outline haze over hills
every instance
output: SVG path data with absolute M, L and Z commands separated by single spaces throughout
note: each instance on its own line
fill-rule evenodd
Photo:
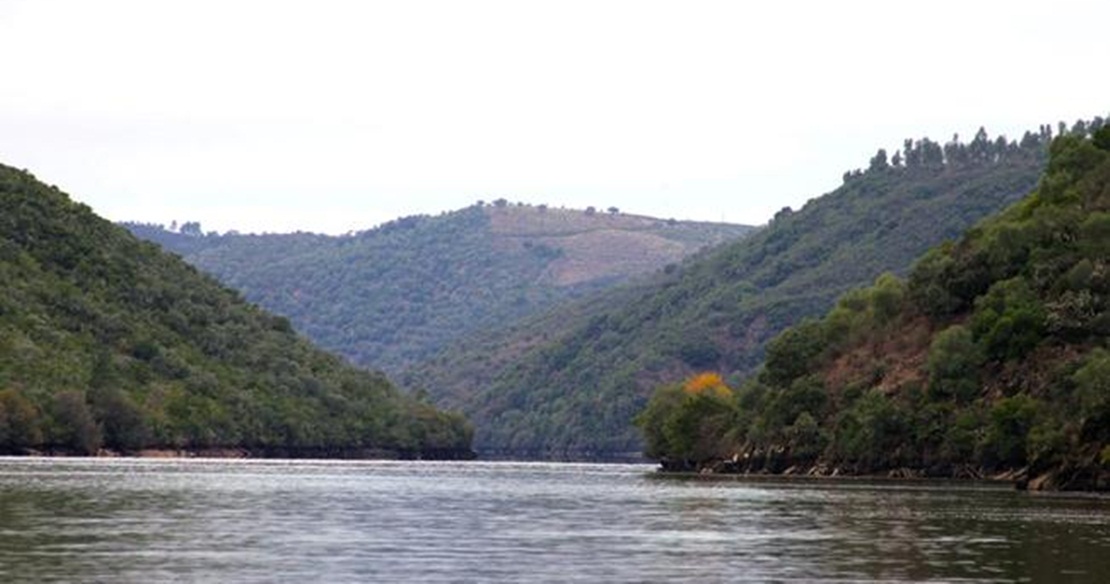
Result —
M 174 229 L 135 223 L 124 224 L 137 236 L 158 243 L 240 291 L 248 299 L 290 319 L 296 328 L 314 341 L 360 365 L 392 372 L 411 366 L 450 343 L 478 331 L 496 328 L 557 304 L 665 267 L 703 248 L 744 236 L 753 229 L 749 226 L 656 219 L 622 213 L 617 209 L 581 211 L 510 203 L 501 199 L 438 215 L 405 217 L 367 231 L 341 236 L 306 234 L 205 234 L 196 222 Z
M 970 142 L 909 141 L 894 156 L 880 150 L 866 169 L 845 173 L 844 185 L 797 210 L 783 209 L 767 227 L 749 237 L 689 261 L 656 277 L 654 283 L 604 292 L 516 325 L 504 334 L 490 334 L 458 344 L 399 377 L 403 385 L 425 389 L 440 403 L 462 408 L 476 425 L 478 449 L 515 456 L 576 458 L 638 452 L 642 442 L 631 421 L 656 385 L 682 379 L 698 370 L 718 370 L 738 378 L 750 375 L 761 362 L 765 343 L 786 327 L 827 310 L 842 291 L 868 283 L 886 270 L 904 274 L 914 259 L 934 244 L 955 237 L 977 221 L 1019 199 L 1035 186 L 1053 130 L 1046 126 L 1015 141 L 980 133 Z
M 919 260 L 906 280 L 884 274 L 873 286 L 848 292 L 825 317 L 793 326 L 770 343 L 763 371 L 736 394 L 708 377 L 658 390 L 639 421 L 646 434 L 649 454 L 673 469 L 717 468 L 740 471 L 857 472 L 901 470 L 900 475 L 973 476 L 1002 472 L 1035 488 L 1110 490 L 1110 127 L 1092 127 L 1055 139 L 1044 176 L 1033 194 L 973 227 L 958 240 L 933 248 Z
M 362 371 L 309 344 L 294 332 L 287 319 L 263 311 L 178 258 L 112 224 L 26 172 L 0 165 L 0 366 L 0 453 L 48 452 L 95 453 L 103 446 L 122 453 L 147 449 L 236 449 L 258 455 L 310 456 L 468 456 L 471 429 L 460 415 L 443 413 L 396 390 L 382 375 Z

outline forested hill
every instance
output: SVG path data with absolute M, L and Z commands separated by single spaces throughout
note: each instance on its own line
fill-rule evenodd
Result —
M 469 453 L 470 427 L 460 415 L 444 413 L 399 393 L 384 377 L 356 369 L 295 335 L 288 321 L 260 310 L 178 258 L 112 224 L 26 172 L 0 166 L 0 454 L 32 450 L 90 454 L 103 447 L 126 453 L 148 448 L 199 450 L 233 448 L 259 455 L 311 456 L 464 456 Z
M 703 247 L 740 237 L 752 229 L 744 226 L 654 219 L 622 213 L 617 209 L 581 211 L 512 204 L 502 199 L 434 217 L 416 216 L 397 220 L 375 229 L 340 237 L 299 233 L 279 235 L 204 234 L 199 224 L 190 222 L 171 230 L 156 225 L 124 224 L 138 236 L 161 244 L 266 308 L 290 318 L 296 328 L 321 345 L 363 366 L 394 372 L 475 331 L 496 327 L 554 304 L 664 267 Z
M 872 287 L 848 292 L 826 316 L 791 327 L 770 343 L 764 370 L 734 395 L 719 382 L 666 387 L 655 394 L 640 421 L 645 430 L 650 454 L 679 469 L 722 462 L 733 470 L 782 472 L 790 467 L 815 472 L 893 472 L 900 475 L 977 476 L 1000 473 L 1038 488 L 1110 490 L 1110 126 L 1106 126 L 1088 137 L 1079 131 L 1055 140 L 1044 176 L 1032 195 L 971 229 L 960 240 L 933 248 L 918 262 L 906 280 L 884 274 Z
M 826 311 L 846 289 L 866 284 L 885 271 L 904 273 L 919 254 L 1020 198 L 1036 184 L 1053 130 L 1046 126 L 1015 141 L 989 137 L 984 130 L 968 143 L 953 141 L 944 145 L 927 139 L 908 141 L 905 149 L 890 156 L 879 150 L 865 170 L 845 173 L 843 186 L 795 211 L 783 209 L 764 230 L 669 271 L 645 289 L 608 292 L 516 327 L 507 335 L 495 335 L 461 344 L 400 377 L 403 384 L 426 388 L 440 403 L 462 407 L 476 426 L 476 447 L 519 455 L 585 457 L 639 451 L 642 442 L 630 422 L 655 386 L 707 369 L 745 377 L 761 362 L 765 343 L 785 327 Z

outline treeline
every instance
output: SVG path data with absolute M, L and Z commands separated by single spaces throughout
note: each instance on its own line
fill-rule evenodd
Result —
M 628 422 L 643 407 L 655 386 L 705 370 L 716 370 L 731 378 L 750 376 L 762 362 L 766 343 L 784 328 L 829 310 L 842 292 L 869 283 L 886 270 L 904 275 L 917 257 L 945 239 L 954 238 L 976 222 L 1014 202 L 1033 189 L 1045 163 L 1047 142 L 1027 140 L 1021 155 L 985 158 L 982 165 L 894 168 L 865 172 L 832 192 L 809 201 L 802 209 L 782 209 L 766 227 L 749 237 L 665 270 L 651 283 L 634 290 L 609 291 L 561 308 L 507 333 L 459 344 L 404 376 L 422 384 L 441 403 L 461 406 L 477 426 L 477 448 L 555 457 L 603 457 L 610 453 L 638 452 L 643 446 L 639 434 Z
M 287 319 L 266 313 L 151 243 L 144 243 L 22 171 L 0 165 L 0 283 L 0 453 L 44 452 L 93 453 L 102 447 L 127 453 L 146 448 L 200 449 L 239 448 L 258 453 L 349 455 L 371 453 L 407 456 L 466 456 L 472 431 L 462 415 L 445 413 L 401 394 L 381 375 L 357 370 L 297 337 Z
M 960 240 L 935 247 L 922 257 L 906 279 L 883 274 L 872 287 L 850 291 L 822 319 L 805 321 L 783 332 L 770 343 L 761 372 L 737 390 L 697 391 L 676 384 L 660 388 L 638 418 L 650 456 L 663 460 L 666 468 L 783 472 L 792 468 L 822 473 L 895 471 L 932 476 L 971 476 L 1008 471 L 1018 479 L 1035 478 L 1040 488 L 1110 489 L 1110 229 L 1110 128 L 1094 122 L 1054 140 L 1046 171 L 1033 194 L 967 232 Z
M 866 172 L 880 172 L 894 170 L 934 172 L 940 170 L 955 171 L 971 167 L 996 164 L 1016 160 L 1034 161 L 1043 159 L 1044 151 L 1054 138 L 1054 133 L 1051 125 L 1041 125 L 1036 132 L 1026 131 L 1020 141 L 1009 139 L 1003 135 L 991 138 L 985 127 L 980 127 L 971 142 L 964 143 L 957 134 L 948 142 L 941 144 L 926 137 L 919 139 L 906 138 L 902 148 L 889 157 L 886 149 L 881 149 L 871 158 L 867 169 L 857 169 L 845 172 L 843 178 L 845 182 L 861 177 Z M 1085 136 L 1102 127 L 1105 123 L 1103 118 L 1097 116 L 1091 120 L 1078 120 L 1070 128 L 1065 122 L 1059 122 L 1055 136 Z

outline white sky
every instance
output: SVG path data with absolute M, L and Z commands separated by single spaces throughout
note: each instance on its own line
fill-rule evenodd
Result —
M 977 1 L 580 2 L 525 2 L 132 1 L 0 0 L 0 162 L 30 170 L 112 220 L 200 220 L 207 230 L 344 232 L 412 213 L 437 213 L 496 198 L 581 208 L 590 205 L 664 217 L 763 223 L 780 207 L 795 206 L 838 186 L 843 171 L 862 166 L 879 146 L 894 152 L 905 137 L 970 138 L 979 125 L 1013 137 L 1040 124 L 1110 115 L 1109 35 L 1110 3 L 1105 0 Z

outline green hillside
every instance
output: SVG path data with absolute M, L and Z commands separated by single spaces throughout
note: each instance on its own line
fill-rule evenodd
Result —
M 735 225 L 669 221 L 609 211 L 580 211 L 514 204 L 500 200 L 433 217 L 419 216 L 400 219 L 368 231 L 338 237 L 308 234 L 204 234 L 197 223 L 187 223 L 174 231 L 154 225 L 126 224 L 137 236 L 159 243 L 242 293 L 249 300 L 290 319 L 296 328 L 321 345 L 359 364 L 393 373 L 413 364 L 458 338 L 491 328 L 678 261 L 698 249 L 742 236 L 751 228 Z
M 315 456 L 464 456 L 469 452 L 470 428 L 460 415 L 445 414 L 400 394 L 380 375 L 359 371 L 314 347 L 294 333 L 288 320 L 262 311 L 177 258 L 107 222 L 26 172 L 0 165 L 0 434 L 0 453 L 17 453 L 29 450 L 92 453 L 103 447 L 128 453 L 147 448 L 199 449 L 236 448 L 260 455 Z
M 1032 195 L 969 230 L 960 240 L 931 249 L 904 280 L 885 274 L 871 287 L 846 293 L 826 316 L 791 327 L 770 343 L 761 374 L 735 394 L 715 383 L 713 392 L 696 383 L 659 389 L 640 420 L 647 436 L 648 452 L 673 468 L 692 468 L 709 464 L 736 471 L 810 470 L 814 473 L 891 471 L 898 475 L 967 476 L 1001 473 L 1037 488 L 1110 489 L 1110 128 L 1096 124 L 1054 140 L 1046 171 Z
M 440 403 L 462 408 L 476 425 L 477 448 L 518 456 L 590 457 L 639 451 L 642 442 L 630 422 L 655 386 L 707 369 L 741 377 L 750 374 L 762 360 L 765 343 L 785 327 L 830 309 L 837 296 L 850 288 L 866 284 L 885 271 L 904 273 L 915 259 L 931 246 L 957 235 L 983 217 L 1017 200 L 1033 187 L 1043 167 L 1045 148 L 1052 131 L 1047 126 L 1017 142 L 989 138 L 983 130 L 970 142 L 907 141 L 906 148 L 890 157 L 880 150 L 866 170 L 846 172 L 844 185 L 797 210 L 783 209 L 766 228 L 745 239 L 663 272 L 651 283 L 598 295 L 511 328 L 507 333 L 487 335 L 453 347 L 399 378 L 404 385 L 425 388 Z

